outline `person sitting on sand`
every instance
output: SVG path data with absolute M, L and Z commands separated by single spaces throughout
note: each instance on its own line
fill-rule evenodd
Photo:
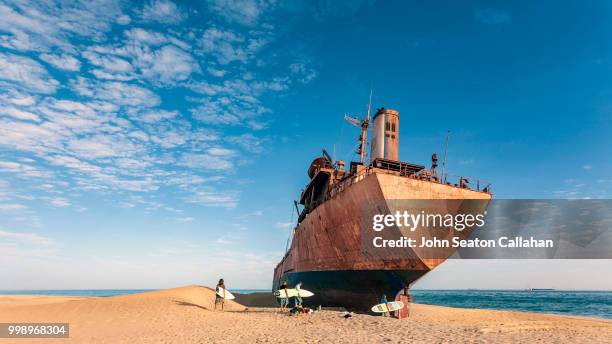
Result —
M 385 294 L 383 294 L 380 301 L 381 304 L 385 304 L 388 310 L 388 302 L 387 298 Z M 390 315 L 388 311 L 387 312 L 383 312 L 382 315 L 385 317 L 389 317 Z
M 215 289 L 216 294 L 215 301 L 214 310 L 216 310 L 218 304 L 220 305 L 222 312 L 224 309 L 225 292 L 226 288 L 224 284 L 224 279 L 220 279 Z M 222 291 L 223 296 L 218 295 L 221 289 Z
M 288 305 L 289 301 L 289 299 L 287 296 L 286 289 L 288 289 L 288 283 L 285 279 L 285 282 L 284 280 L 279 288 L 281 298 L 280 299 L 281 308 L 281 312 L 285 312 L 284 311 Z M 283 289 L 285 293 L 284 295 L 283 294 Z M 283 299 L 282 295 L 283 296 L 285 296 Z

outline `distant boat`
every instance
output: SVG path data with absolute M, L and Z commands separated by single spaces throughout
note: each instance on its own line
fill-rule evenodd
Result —
M 528 291 L 553 291 L 557 289 L 547 288 L 529 288 Z

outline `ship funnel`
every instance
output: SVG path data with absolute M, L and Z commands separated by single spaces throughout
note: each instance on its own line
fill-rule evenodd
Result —
M 380 158 L 391 160 L 398 161 L 399 127 L 399 112 L 391 109 L 379 108 L 373 118 L 371 150 L 370 155 L 371 161 Z

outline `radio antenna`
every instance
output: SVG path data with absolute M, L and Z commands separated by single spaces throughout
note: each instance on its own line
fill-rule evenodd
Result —
M 371 87 L 370 91 L 368 107 L 366 120 L 369 121 L 370 119 L 371 106 L 372 100 L 372 94 L 373 92 Z
M 445 147 L 443 160 L 442 169 L 443 183 L 445 184 L 447 183 L 446 164 L 447 152 L 448 148 L 448 144 L 451 132 L 450 130 L 447 130 L 447 134 L 445 143 Z

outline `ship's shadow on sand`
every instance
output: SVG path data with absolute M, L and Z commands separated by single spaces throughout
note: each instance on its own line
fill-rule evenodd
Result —
M 234 301 L 244 306 L 249 307 L 274 308 L 280 307 L 275 298 L 271 292 L 260 292 L 256 293 L 252 293 L 246 294 L 235 293 L 236 298 Z

